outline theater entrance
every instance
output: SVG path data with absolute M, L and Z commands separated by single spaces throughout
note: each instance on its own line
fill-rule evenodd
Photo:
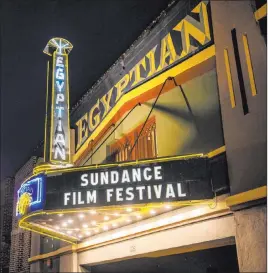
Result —
M 149 258 L 138 258 L 115 262 L 90 266 L 88 265 L 82 265 L 87 272 L 96 273 L 227 273 L 239 273 L 238 262 L 235 244 L 226 246 L 191 252 L 180 254 Z

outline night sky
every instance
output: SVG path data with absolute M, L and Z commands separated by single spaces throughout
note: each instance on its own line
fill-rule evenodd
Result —
M 28 159 L 32 154 L 34 149 L 43 138 L 44 130 L 46 82 L 46 64 L 47 56 L 42 52 L 49 39 L 56 37 L 63 37 L 70 41 L 74 46 L 69 58 L 70 76 L 70 105 L 74 104 L 105 72 L 136 39 L 142 32 L 167 6 L 172 0 L 92 0 L 54 1 L 6 0 L 2 0 L 1 15 L 1 138 L 1 180 L 6 176 L 12 176 Z

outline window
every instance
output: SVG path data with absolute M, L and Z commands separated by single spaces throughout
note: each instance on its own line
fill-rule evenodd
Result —
M 137 143 L 131 154 L 130 153 L 133 146 L 143 126 L 143 123 L 133 130 L 118 140 L 110 146 L 110 154 L 113 161 L 118 162 L 143 159 L 153 158 L 157 158 L 156 145 L 156 128 L 155 117 L 151 117 L 147 122 L 143 130 L 142 134 L 141 134 Z

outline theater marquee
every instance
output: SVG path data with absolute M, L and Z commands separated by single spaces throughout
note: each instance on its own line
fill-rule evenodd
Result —
M 87 207 L 101 207 L 110 206 L 133 205 L 151 203 L 174 202 L 180 201 L 208 199 L 213 197 L 211 185 L 208 173 L 208 168 L 207 159 L 203 158 L 196 158 L 198 159 L 176 160 L 166 162 L 148 163 L 128 166 L 93 169 L 89 168 L 82 171 L 77 171 L 69 172 L 47 177 L 46 194 L 46 202 L 45 209 L 63 209 Z

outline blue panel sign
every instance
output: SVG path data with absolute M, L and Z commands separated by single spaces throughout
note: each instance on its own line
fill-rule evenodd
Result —
M 43 209 L 45 198 L 45 176 L 43 175 L 40 175 L 33 177 L 21 185 L 21 186 L 17 192 L 17 197 L 16 216 L 20 217 L 28 213 L 39 210 Z

